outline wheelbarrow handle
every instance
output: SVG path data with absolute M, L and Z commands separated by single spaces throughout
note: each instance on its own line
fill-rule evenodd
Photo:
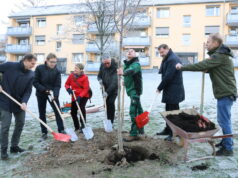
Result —
M 228 134 L 224 135 L 215 136 L 209 137 L 212 139 L 223 138 L 236 137 L 238 136 L 238 134 Z

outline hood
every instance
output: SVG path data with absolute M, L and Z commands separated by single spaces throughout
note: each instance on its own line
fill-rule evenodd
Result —
M 132 59 L 128 61 L 129 60 L 124 60 L 124 63 L 128 65 L 132 64 L 134 62 L 139 62 L 139 61 L 138 57 L 136 57 L 132 58 Z
M 215 52 L 222 54 L 228 55 L 232 57 L 234 57 L 234 56 L 230 48 L 227 46 L 223 44 L 216 49 L 209 52 L 207 53 L 210 55 L 214 53 Z

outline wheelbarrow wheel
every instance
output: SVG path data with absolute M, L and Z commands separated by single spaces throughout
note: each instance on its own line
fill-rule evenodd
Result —
M 181 147 L 183 147 L 185 143 L 185 141 L 183 137 L 177 136 L 176 136 L 174 140 L 177 145 Z

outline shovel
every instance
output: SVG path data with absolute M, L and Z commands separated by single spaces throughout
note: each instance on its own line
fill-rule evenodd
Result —
M 46 124 L 33 113 L 30 110 L 26 109 L 25 111 L 31 115 L 32 117 L 36 119 L 50 131 L 54 138 L 56 140 L 64 142 L 69 142 L 70 140 L 70 135 L 60 133 L 56 133 Z M 18 105 L 21 106 L 22 106 L 21 103 L 20 103 L 7 93 L 3 90 L 1 92 L 14 102 Z
M 158 95 L 158 93 L 156 93 L 156 96 L 154 98 L 153 102 L 152 102 L 150 107 L 148 111 L 146 111 L 139 115 L 135 118 L 136 122 L 138 128 L 141 128 L 145 126 L 149 121 L 149 115 L 155 102 Z
M 71 136 L 71 141 L 73 141 L 73 142 L 78 140 L 78 137 L 72 128 L 66 128 L 65 130 L 67 134 Z M 59 114 L 61 119 L 62 119 L 63 123 L 65 121 L 63 116 L 58 106 L 53 97 L 52 91 L 50 91 L 49 99 L 53 102 Z
M 94 135 L 94 134 L 91 127 L 87 127 L 86 126 L 85 120 L 81 110 L 77 101 L 76 102 L 76 97 L 74 91 L 73 92 L 73 96 L 74 98 L 78 109 L 84 125 L 85 127 L 85 128 L 82 129 L 84 135 L 86 140 L 92 139 Z
M 112 124 L 111 120 L 108 120 L 107 117 L 107 110 L 106 97 L 103 97 L 105 109 L 106 119 L 103 120 L 104 128 L 106 132 L 112 132 L 113 131 Z M 102 86 L 102 91 L 104 94 L 105 90 L 105 89 L 103 85 Z

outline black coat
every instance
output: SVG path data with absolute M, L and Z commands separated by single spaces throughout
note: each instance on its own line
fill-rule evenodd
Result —
M 113 58 L 111 61 L 111 66 L 108 68 L 104 67 L 103 63 L 102 65 L 101 63 L 100 69 L 98 75 L 98 80 L 102 80 L 103 84 L 105 88 L 105 90 L 108 94 L 109 95 L 117 94 L 118 86 L 117 68 L 117 64 Z
M 35 71 L 35 76 L 33 84 L 36 89 L 36 95 L 38 96 L 42 96 L 46 95 L 46 90 L 52 90 L 54 95 L 54 97 L 58 97 L 61 86 L 61 76 L 60 72 L 56 67 L 52 69 L 47 66 L 46 64 L 38 65 Z
M 182 73 L 180 70 L 176 70 L 176 67 L 175 67 L 177 63 L 181 63 L 180 59 L 175 55 L 171 49 L 170 49 L 168 54 L 167 55 L 163 60 L 160 69 L 159 74 L 162 74 L 162 80 L 157 89 L 160 91 L 164 90 L 163 91 L 162 100 L 163 103 L 170 104 L 177 104 L 181 102 L 185 99 L 185 95 L 184 90 Z
M 0 64 L 0 70 L 3 74 L 1 85 L 3 89 L 4 90 L 18 101 L 21 103 L 27 103 L 30 97 L 32 90 L 32 85 L 34 77 L 34 72 L 30 70 L 26 70 L 22 62 L 5 62 L 7 63 Z M 0 108 L 7 111 L 12 113 L 16 113 L 21 111 L 21 108 L 16 104 L 4 95 L 4 94 L 0 93 Z

